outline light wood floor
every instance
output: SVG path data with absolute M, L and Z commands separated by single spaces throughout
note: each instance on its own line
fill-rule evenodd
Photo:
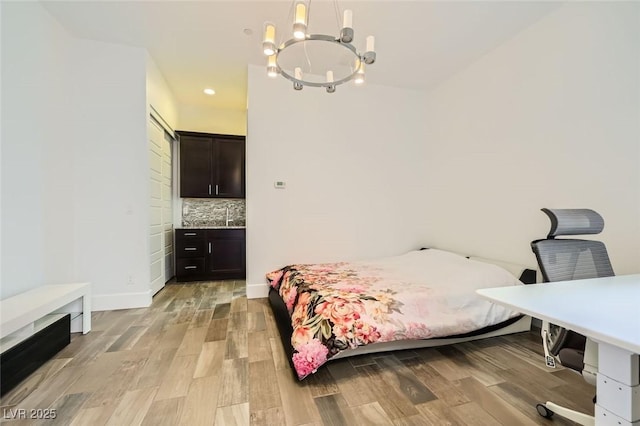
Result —
M 154 297 L 151 308 L 100 312 L 93 313 L 93 330 L 87 335 L 74 334 L 71 344 L 2 399 L 3 421 L 11 424 L 82 425 L 315 425 L 561 425 L 570 423 L 556 416 L 551 422 L 538 416 L 534 407 L 537 402 L 549 400 L 587 412 L 593 412 L 592 398 L 594 390 L 576 374 L 564 369 L 550 370 L 544 367 L 539 336 L 533 332 L 444 347 L 362 356 L 331 362 L 303 382 L 296 381 L 284 356 L 276 327 L 266 299 L 246 300 L 244 281 L 220 281 L 168 286 Z M 56 420 L 7 420 L 19 409 L 48 409 L 56 409 Z

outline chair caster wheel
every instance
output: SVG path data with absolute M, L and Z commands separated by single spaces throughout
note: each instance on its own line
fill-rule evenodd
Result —
M 545 418 L 550 419 L 554 414 L 554 412 L 550 410 L 543 404 L 536 404 L 536 409 L 539 415 Z

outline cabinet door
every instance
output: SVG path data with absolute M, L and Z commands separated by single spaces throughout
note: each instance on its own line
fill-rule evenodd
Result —
M 212 178 L 213 138 L 181 135 L 180 140 L 180 197 L 211 197 L 213 188 Z
M 237 139 L 215 139 L 216 148 L 215 179 L 217 186 L 216 196 L 230 198 L 245 198 L 245 142 Z
M 208 234 L 207 242 L 208 246 L 207 268 L 207 272 L 210 273 L 213 279 L 236 278 L 245 278 L 245 235 L 244 230 L 210 230 Z

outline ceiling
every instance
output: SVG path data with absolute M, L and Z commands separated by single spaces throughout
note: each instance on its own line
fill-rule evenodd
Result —
M 159 67 L 178 102 L 184 104 L 238 110 L 246 109 L 247 64 L 265 65 L 266 61 L 260 50 L 264 21 L 273 21 L 282 33 L 289 31 L 292 1 L 165 1 L 41 1 L 43 6 L 74 36 L 84 38 L 146 48 Z M 559 6 L 559 2 L 539 1 L 369 1 L 338 2 L 339 10 L 353 9 L 354 45 L 362 50 L 367 34 L 376 36 L 377 62 L 367 69 L 367 84 L 377 84 L 412 89 L 429 89 L 501 44 Z M 338 28 L 333 1 L 314 0 L 309 8 L 309 32 L 337 35 Z M 202 92 L 205 87 L 213 87 L 217 94 L 209 97 Z

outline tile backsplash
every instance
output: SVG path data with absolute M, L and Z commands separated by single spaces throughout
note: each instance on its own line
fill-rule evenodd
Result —
M 183 198 L 182 217 L 182 226 L 187 227 L 199 227 L 226 226 L 227 208 L 229 212 L 229 226 L 245 226 L 246 215 L 245 214 L 245 199 L 211 199 L 189 198 Z

